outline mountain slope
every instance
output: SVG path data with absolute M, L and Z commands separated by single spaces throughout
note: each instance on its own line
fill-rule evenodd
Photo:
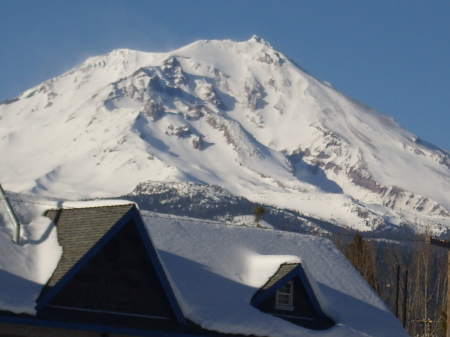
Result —
M 251 201 L 299 211 L 340 225 L 369 230 L 386 222 L 394 225 L 416 222 L 428 224 L 439 232 L 450 225 L 450 159 L 449 153 L 425 143 L 387 117 L 347 97 L 306 73 L 262 39 L 254 37 L 248 41 L 238 43 L 231 41 L 199 41 L 169 53 L 146 53 L 128 50 L 116 50 L 106 55 L 88 59 L 78 67 L 25 92 L 17 98 L 0 104 L 0 151 L 8 162 L 0 167 L 0 176 L 5 187 L 10 190 L 72 199 L 117 196 L 131 193 L 139 183 L 151 186 L 154 182 L 177 183 L 189 182 L 201 185 L 219 185 L 233 195 L 244 197 Z

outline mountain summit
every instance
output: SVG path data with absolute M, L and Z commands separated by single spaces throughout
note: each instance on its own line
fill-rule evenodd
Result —
M 254 202 L 293 210 L 340 225 L 369 230 L 388 224 L 392 225 L 419 222 L 441 232 L 450 225 L 450 154 L 421 140 L 389 118 L 349 98 L 305 72 L 261 38 L 255 36 L 244 42 L 202 40 L 168 53 L 149 53 L 123 49 L 115 50 L 106 55 L 90 58 L 74 69 L 24 92 L 17 98 L 0 103 L 0 149 L 4 162 L 0 167 L 1 181 L 7 190 L 71 199 L 120 196 L 133 192 L 137 186 L 167 183 L 193 183 L 200 186 L 216 185 L 236 196 L 244 197 Z

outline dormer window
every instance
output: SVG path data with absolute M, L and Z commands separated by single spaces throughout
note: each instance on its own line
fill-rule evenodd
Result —
M 275 309 L 292 311 L 294 309 L 293 304 L 293 283 L 294 282 L 290 281 L 284 285 L 279 288 L 276 293 L 276 304 Z
M 281 265 L 279 269 L 257 293 L 252 297 L 251 304 L 263 312 L 270 313 L 280 318 L 309 329 L 320 330 L 328 329 L 335 324 L 332 320 L 325 315 L 314 292 L 315 287 L 318 290 L 317 286 L 313 287 L 308 276 L 307 271 L 300 263 L 287 263 Z

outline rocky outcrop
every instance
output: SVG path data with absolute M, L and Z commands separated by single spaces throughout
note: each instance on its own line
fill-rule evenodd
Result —
M 201 150 L 203 149 L 204 143 L 203 138 L 201 137 L 194 137 L 192 141 L 192 145 L 194 149 Z
M 150 118 L 152 121 L 156 121 L 160 119 L 164 115 L 165 111 L 165 109 L 162 103 L 158 102 L 150 101 L 145 104 L 143 109 L 142 112 L 145 116 Z
M 252 78 L 247 78 L 245 82 L 244 88 L 243 101 L 243 105 L 249 109 L 254 112 L 259 109 L 262 109 L 268 103 L 263 100 L 267 95 L 265 91 L 263 86 L 254 79 Z

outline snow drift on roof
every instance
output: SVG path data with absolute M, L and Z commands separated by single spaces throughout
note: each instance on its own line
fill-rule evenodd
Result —
M 272 230 L 232 226 L 171 217 L 164 218 L 148 212 L 143 212 L 144 221 L 166 269 L 178 300 L 186 317 L 207 329 L 228 333 L 250 334 L 277 337 L 300 336 L 408 336 L 399 323 L 359 274 L 329 240 L 322 238 Z M 251 298 L 268 280 L 277 270 L 283 262 L 301 262 L 309 268 L 309 273 L 316 283 L 320 291 L 319 297 L 324 312 L 336 322 L 336 326 L 324 331 L 312 331 L 287 322 L 271 315 L 263 313 L 250 305 Z

